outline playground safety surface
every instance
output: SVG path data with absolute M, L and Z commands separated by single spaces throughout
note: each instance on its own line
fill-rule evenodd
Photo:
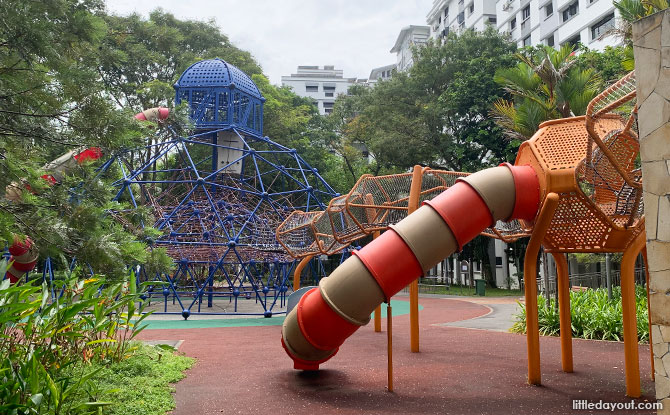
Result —
M 146 329 L 139 337 L 144 340 L 184 340 L 178 350 L 198 360 L 185 379 L 176 384 L 176 408 L 173 415 L 208 414 L 382 414 L 554 414 L 581 413 L 572 409 L 572 399 L 586 399 L 592 401 L 630 402 L 625 396 L 623 343 L 574 339 L 574 374 L 561 371 L 559 338 L 541 337 L 542 367 L 542 386 L 529 386 L 526 382 L 526 336 L 504 332 L 448 326 L 443 324 L 487 315 L 490 311 L 484 298 L 477 302 L 452 298 L 421 298 L 421 353 L 411 353 L 409 349 L 409 314 L 398 315 L 393 320 L 394 393 L 387 392 L 386 321 L 383 322 L 384 333 L 374 333 L 372 322 L 354 334 L 341 348 L 338 354 L 316 372 L 295 371 L 280 345 L 281 327 L 277 325 L 171 329 Z M 649 348 L 645 345 L 639 349 L 643 397 L 636 401 L 653 401 L 654 387 L 650 377 Z M 625 413 L 656 413 L 652 411 L 629 411 Z

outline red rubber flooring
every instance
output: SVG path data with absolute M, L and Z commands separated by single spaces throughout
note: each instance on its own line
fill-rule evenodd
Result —
M 581 399 L 628 402 L 625 396 L 623 343 L 574 340 L 575 373 L 569 374 L 561 372 L 559 338 L 541 337 L 543 386 L 529 386 L 526 382 L 526 349 L 525 336 L 507 333 L 432 325 L 485 315 L 490 310 L 482 305 L 454 299 L 421 298 L 421 353 L 409 352 L 409 315 L 394 317 L 394 394 L 386 391 L 386 333 L 374 333 L 372 324 L 362 328 L 342 346 L 340 352 L 316 373 L 295 371 L 280 345 L 280 326 L 219 328 L 172 330 L 145 330 L 140 337 L 144 339 L 183 339 L 180 351 L 199 360 L 176 387 L 176 415 L 207 414 L 393 414 L 546 414 L 593 413 L 586 411 L 572 412 L 572 399 Z M 653 400 L 653 385 L 649 376 L 649 348 L 640 346 L 643 400 Z

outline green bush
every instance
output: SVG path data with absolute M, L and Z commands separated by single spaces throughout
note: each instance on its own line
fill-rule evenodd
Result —
M 54 290 L 56 295 L 53 301 L 46 283 L 36 282 L 14 286 L 7 280 L 0 282 L 0 413 L 9 415 L 101 413 L 101 408 L 111 403 L 91 399 L 82 401 L 73 398 L 92 386 L 91 379 L 97 375 L 103 365 L 122 361 L 131 355 L 136 347 L 130 342 L 143 328 L 140 324 L 147 315 L 138 316 L 135 304 L 140 301 L 135 284 L 135 277 L 130 277 L 127 281 L 106 285 L 102 279 L 90 278 L 82 281 L 76 277 L 76 273 L 71 273 Z M 5 275 L 7 262 L 3 260 L 0 264 L 0 275 Z
M 620 287 L 613 287 L 613 300 L 609 300 L 605 289 L 588 290 L 570 293 L 570 308 L 573 337 L 592 339 L 622 341 L 623 335 L 621 292 Z M 560 323 L 558 309 L 553 298 L 547 300 L 544 296 L 538 295 L 538 320 L 540 334 L 545 335 L 555 336 L 560 334 Z M 647 298 L 646 288 L 636 285 L 636 303 L 638 338 L 640 342 L 647 342 L 649 337 Z M 519 303 L 521 310 L 515 317 L 515 322 L 511 331 L 521 333 L 526 333 L 526 312 L 524 304 Z

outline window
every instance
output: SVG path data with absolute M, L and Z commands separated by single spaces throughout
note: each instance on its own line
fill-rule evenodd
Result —
M 550 36 L 545 39 L 547 47 L 548 46 L 552 47 L 555 45 L 554 36 L 554 35 L 553 32 Z
M 545 17 L 548 17 L 552 15 L 553 13 L 553 5 L 554 4 L 550 3 L 545 6 L 544 5 Z
M 464 12 L 460 12 L 458 15 L 457 20 L 458 23 L 460 24 L 464 22 Z
M 579 34 L 574 37 L 570 39 L 563 43 L 563 45 L 571 45 L 576 48 L 581 41 L 581 38 Z
M 334 86 L 328 85 L 324 85 L 324 91 L 329 92 L 334 92 L 336 87 Z
M 445 27 L 441 33 L 441 36 L 446 38 L 448 35 L 450 31 L 450 28 L 449 27 Z
M 438 18 L 438 25 L 441 24 L 442 17 L 440 15 Z
M 318 85 L 306 85 L 306 92 L 318 92 Z
M 497 22 L 497 18 L 495 17 L 488 17 L 488 19 L 487 23 L 491 25 L 495 25 Z
M 512 31 L 516 28 L 517 22 L 516 17 L 515 17 L 510 21 L 509 25 L 510 31 Z
M 496 267 L 502 267 L 502 257 L 498 256 L 497 255 L 495 259 Z
M 334 93 L 332 92 L 325 92 L 325 97 L 334 97 Z
M 332 109 L 334 105 L 334 102 L 330 102 L 324 101 L 323 104 L 324 109 Z
M 523 31 L 527 29 L 530 25 L 530 4 L 522 9 L 522 15 L 521 30 Z
M 578 14 L 578 1 L 575 1 L 562 11 L 562 18 L 563 22 L 570 20 L 573 17 Z
M 523 42 L 523 47 L 531 46 L 531 37 L 529 34 L 528 36 L 524 38 L 522 42 Z
M 469 8 L 468 6 L 469 12 L 470 15 L 474 13 L 474 2 L 472 3 L 470 3 Z
M 324 110 L 325 114 L 330 115 L 332 112 L 333 111 L 332 108 L 325 108 Z
M 444 16 L 445 18 L 448 17 L 449 13 L 449 9 L 448 6 L 447 6 L 444 11 Z
M 591 36 L 592 40 L 598 39 L 614 27 L 615 24 L 614 15 L 615 14 L 611 13 L 597 23 L 591 27 Z

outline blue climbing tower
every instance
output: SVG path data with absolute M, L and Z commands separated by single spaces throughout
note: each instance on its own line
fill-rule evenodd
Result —
M 190 66 L 174 85 L 177 104 L 186 104 L 193 127 L 186 136 L 176 126 L 163 125 L 144 147 L 121 154 L 107 164 L 108 171 L 118 175 L 116 200 L 124 207 L 112 213 L 127 227 L 135 227 L 139 230 L 149 224 L 163 233 L 150 241 L 155 248 L 164 248 L 175 261 L 175 271 L 168 275 L 141 268 L 140 278 L 147 281 L 162 281 L 164 285 L 156 286 L 149 299 L 155 312 L 182 314 L 186 318 L 193 313 L 223 314 L 236 313 L 270 315 L 282 306 L 295 262 L 275 239 L 275 228 L 294 210 L 323 210 L 335 193 L 320 175 L 295 150 L 284 146 L 263 135 L 263 96 L 252 80 L 235 66 L 217 58 L 198 62 Z

